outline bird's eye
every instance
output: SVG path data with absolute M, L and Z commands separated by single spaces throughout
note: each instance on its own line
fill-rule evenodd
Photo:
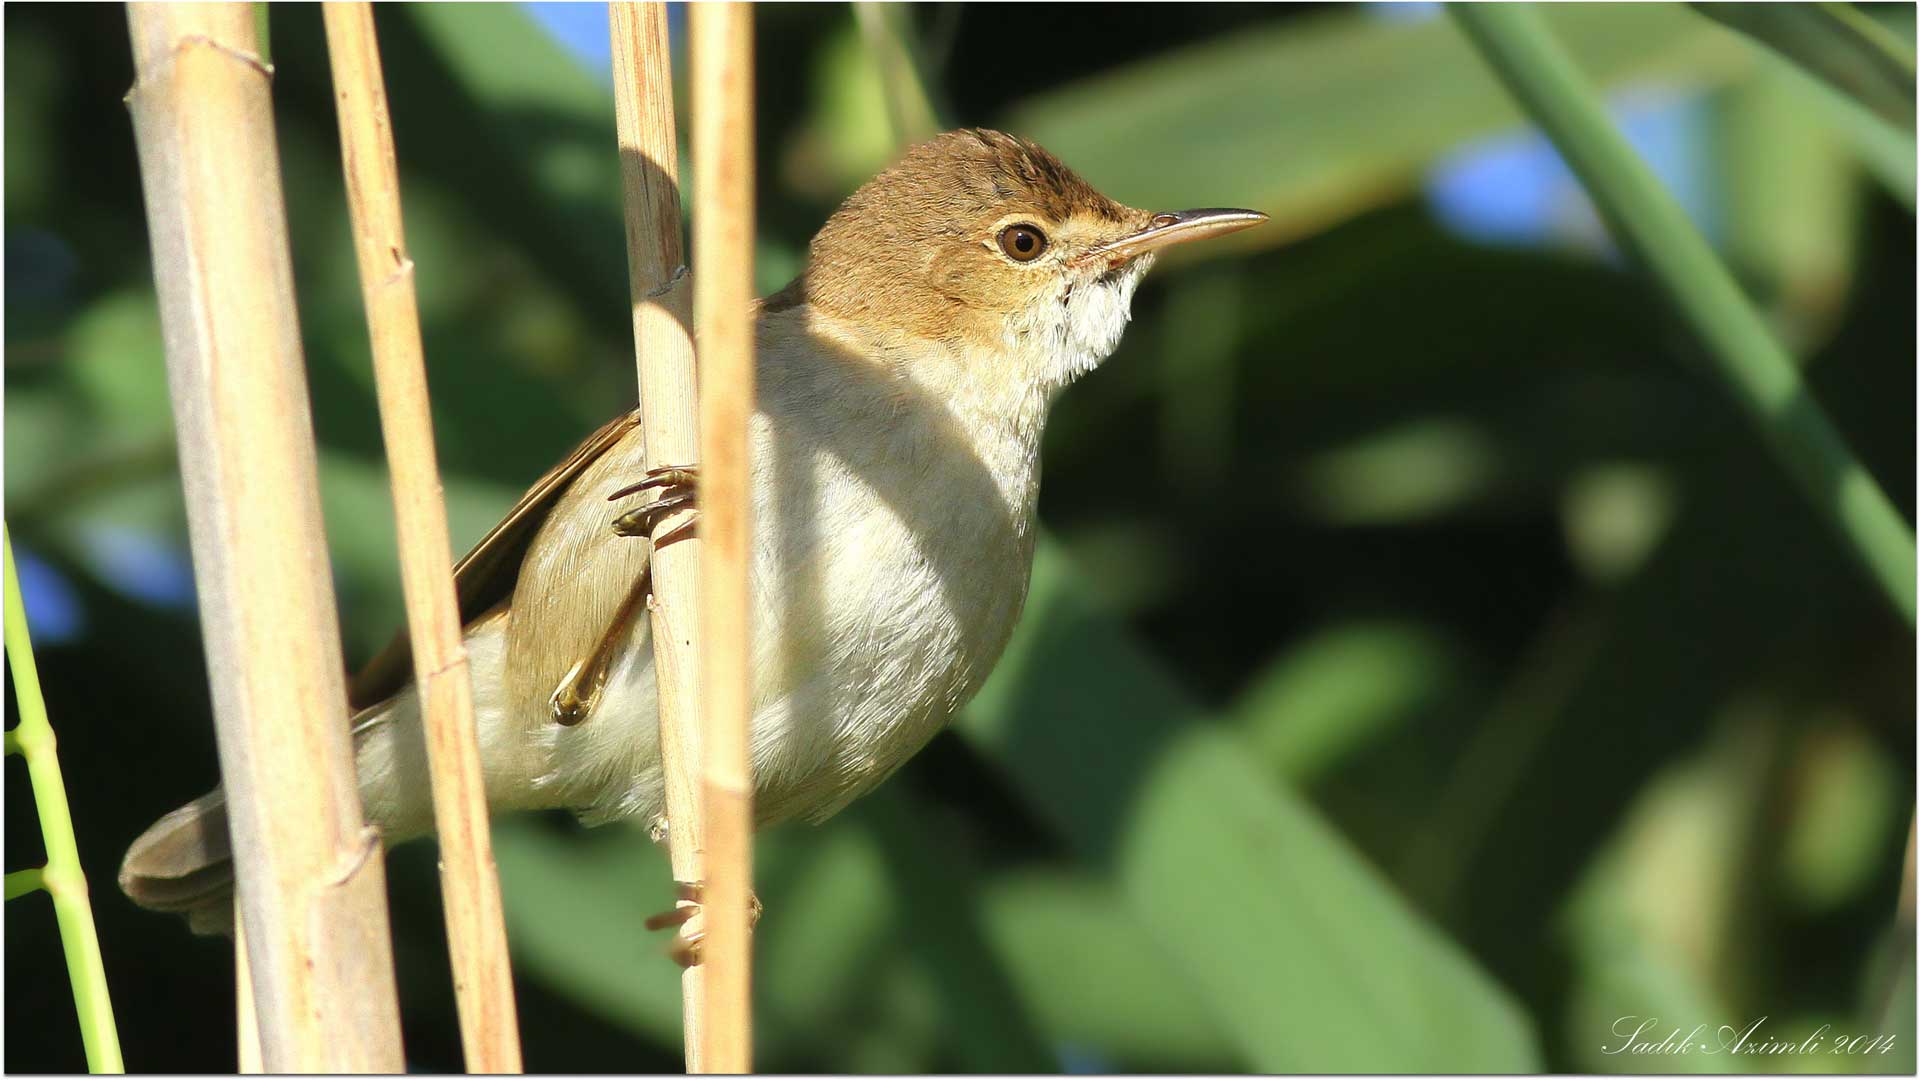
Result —
M 1047 248 L 1046 236 L 1036 227 L 1028 224 L 1014 224 L 1006 227 L 999 233 L 999 243 L 1002 250 L 1007 256 L 1017 262 L 1029 262 L 1035 259 Z

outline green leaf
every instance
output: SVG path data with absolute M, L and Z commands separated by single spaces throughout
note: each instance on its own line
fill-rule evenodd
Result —
M 1539 1060 L 1529 1024 L 1513 1001 L 1454 944 L 1423 919 L 1298 796 L 1272 785 L 1238 740 L 1201 716 L 1175 682 L 1091 605 L 1051 542 L 1040 549 L 1026 615 L 1000 667 L 966 717 L 962 730 L 1087 860 L 1113 874 L 1121 896 L 1257 1071 L 1531 1071 Z
M 1744 272 L 1785 337 L 1801 352 L 1824 342 L 1848 298 L 1857 255 L 1862 194 L 1862 155 L 1822 98 L 1832 94 L 1784 61 L 1768 56 L 1757 67 L 1752 77 L 1729 89 L 1721 102 L 1719 143 L 1725 164 L 1718 172 L 1725 190 L 1725 248 L 1729 261 Z
M 1625 814 L 1617 834 L 1598 855 L 1570 899 L 1564 922 L 1572 959 L 1578 973 L 1564 1036 L 1577 1067 L 1596 1072 L 1739 1072 L 1752 1066 L 1727 1053 L 1635 1054 L 1623 1048 L 1639 1022 L 1654 1017 L 1659 1033 L 1643 1040 L 1659 1044 L 1671 1029 L 1733 1022 L 1731 1004 L 1713 990 L 1716 984 L 1740 984 L 1727 970 L 1741 944 L 1727 932 L 1751 906 L 1739 888 L 1752 834 L 1748 819 L 1754 808 L 1767 752 L 1757 728 L 1727 728 L 1700 753 L 1661 772 Z
M 640 925 L 647 914 L 670 907 L 670 872 L 665 855 L 632 829 L 609 828 L 557 843 L 549 826 L 524 817 L 509 817 L 495 823 L 492 843 L 501 878 L 503 907 L 516 969 L 556 987 L 602 1018 L 670 1047 L 680 1042 L 680 983 L 678 970 L 663 953 L 664 937 L 645 933 Z
M 1229 718 L 1263 763 L 1291 781 L 1306 782 L 1331 770 L 1342 758 L 1386 736 L 1457 685 L 1461 678 L 1458 661 L 1441 636 L 1418 624 L 1395 622 L 1361 622 L 1330 626 L 1280 653 L 1232 705 Z
M 961 838 L 951 835 L 934 809 L 911 798 L 907 786 L 895 785 L 862 802 L 858 814 L 884 850 L 898 909 L 914 915 L 900 922 L 901 935 L 924 971 L 930 972 L 947 1022 L 957 1034 L 953 1044 L 962 1071 L 1000 1073 L 1058 1071 L 1057 1055 L 1049 1050 L 994 951 L 989 948 L 979 920 L 978 873 L 961 854 Z
M 986 931 L 1019 991 L 1021 1004 L 1032 1011 L 1036 1023 L 1060 1041 L 1176 1072 L 1222 1072 L 1237 1066 L 1218 1023 L 1196 997 L 1193 986 L 1156 945 L 1111 886 L 1089 875 L 1027 872 L 1004 875 L 991 882 L 983 899 Z
M 396 140 L 402 167 L 457 194 L 486 225 L 527 254 L 588 311 L 626 311 L 626 266 L 621 227 L 619 165 L 610 88 L 586 72 L 517 5 L 458 4 L 435 10 L 391 9 L 394 17 L 381 25 L 383 52 L 388 53 Z
M 1898 131 L 1912 134 L 1916 121 L 1914 52 L 1893 33 L 1847 3 L 1833 2 L 1797 3 L 1692 3 L 1693 9 L 1760 42 L 1855 99 Z
M 351 602 L 355 618 L 343 621 L 342 632 L 350 655 L 366 657 L 385 645 L 396 628 L 405 626 L 405 608 L 400 589 L 395 524 L 389 475 L 383 465 L 350 455 L 322 450 L 319 456 L 320 490 L 336 584 L 343 600 Z M 452 543 L 449 559 L 460 556 L 496 522 L 518 495 L 516 489 L 449 475 L 442 481 Z
M 1826 913 L 1857 897 L 1874 882 L 1902 817 L 1900 770 L 1859 727 L 1833 718 L 1810 737 L 1796 757 L 1798 795 L 1779 850 L 1783 892 L 1807 910 Z

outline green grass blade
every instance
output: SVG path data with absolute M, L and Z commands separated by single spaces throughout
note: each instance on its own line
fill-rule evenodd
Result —
M 863 39 L 877 62 L 885 86 L 888 119 L 896 143 L 905 146 L 924 141 L 939 133 L 941 125 L 916 61 L 910 29 L 902 23 L 910 17 L 908 9 L 889 4 L 856 3 L 851 5 Z
M 63 781 L 34 659 L 9 536 L 0 525 L 0 546 L 4 546 L 4 641 L 18 701 L 19 722 L 10 734 L 26 760 L 48 859 L 39 883 L 51 894 L 74 993 L 76 1009 L 90 1071 L 97 1073 L 125 1072 L 101 955 Z M 7 899 L 15 895 L 15 875 L 7 875 Z
M 1854 99 L 1901 132 L 1912 134 L 1916 120 L 1915 84 L 1916 71 L 1913 51 L 1869 16 L 1842 2 L 1814 3 L 1693 3 L 1693 9 L 1758 41 Z
M 1773 336 L 1704 239 L 1611 122 L 1601 101 L 1531 8 L 1523 5 L 1453 5 L 1452 14 L 1516 97 L 1551 138 L 1585 186 L 1621 245 L 1644 263 L 1702 344 L 1716 374 L 1756 425 L 1782 464 L 1840 535 L 1911 627 L 1917 613 L 1914 533 L 1812 397 L 1791 357 Z

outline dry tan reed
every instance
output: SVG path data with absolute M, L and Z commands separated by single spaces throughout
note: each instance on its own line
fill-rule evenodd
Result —
M 754 405 L 753 276 L 753 131 L 751 9 L 742 3 L 710 3 L 689 7 L 693 139 L 690 148 L 700 176 L 694 211 L 695 318 L 700 370 L 701 506 L 704 546 L 701 575 L 702 694 L 705 740 L 703 789 L 706 835 L 704 1066 L 709 1072 L 746 1072 L 751 1070 L 751 950 L 749 918 L 752 872 L 752 793 L 747 748 L 749 685 L 748 561 L 751 551 L 749 421 Z
M 415 290 L 415 266 L 405 244 L 395 152 L 371 4 L 338 1 L 323 8 L 341 138 L 345 177 L 394 499 L 400 565 L 416 681 L 423 714 L 449 944 L 466 1067 L 472 1073 L 515 1073 L 522 1067 L 514 993 L 473 710 L 473 694 L 451 564 L 449 535 L 439 479 Z
M 236 974 L 236 1025 L 238 1038 L 237 1057 L 237 1072 L 241 1074 L 259 1074 L 264 1072 L 258 1018 L 253 996 L 251 972 L 247 961 L 245 928 L 242 913 L 236 908 L 234 915 Z
M 321 520 L 315 452 L 296 313 L 267 68 L 257 54 L 252 5 L 135 4 L 128 12 L 137 79 L 129 100 L 137 139 L 237 879 L 237 900 L 244 917 L 264 1068 L 274 1072 L 398 1071 L 403 1068 L 380 842 L 362 818 L 348 730 L 338 624 Z
M 689 283 L 681 234 L 677 142 L 665 4 L 616 2 L 609 5 L 618 143 L 622 169 L 632 319 L 647 468 L 682 466 L 698 461 L 699 434 L 694 355 L 689 326 Z M 698 702 L 697 602 L 701 543 L 698 534 L 653 551 L 651 623 L 672 868 L 676 880 L 704 880 L 702 810 L 696 778 L 702 748 Z M 693 965 L 682 975 L 683 1035 L 688 1072 L 706 1072 L 701 1054 L 703 968 Z M 684 512 L 664 517 L 653 526 L 656 538 L 681 526 Z M 705 923 L 696 915 L 681 931 L 697 934 Z

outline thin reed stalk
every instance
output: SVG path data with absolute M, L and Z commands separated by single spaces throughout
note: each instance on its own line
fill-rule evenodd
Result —
M 238 905 L 243 914 L 264 1066 L 270 1072 L 398 1072 L 403 1068 L 380 839 L 362 817 L 350 738 L 338 623 L 320 511 L 313 437 L 295 304 L 269 88 L 270 70 L 256 54 L 250 5 L 130 4 L 128 11 L 137 79 L 129 98 L 135 126 L 231 835 Z
M 750 675 L 748 564 L 751 551 L 749 421 L 754 407 L 753 268 L 753 104 L 751 9 L 742 3 L 696 4 L 689 9 L 693 134 L 691 153 L 701 173 L 694 214 L 694 259 L 699 275 L 694 297 L 700 370 L 701 507 L 704 547 L 701 571 L 702 699 L 706 745 L 703 784 L 706 836 L 704 1067 L 711 1072 L 751 1071 L 751 959 L 750 922 L 753 811 L 747 740 Z
M 522 1064 L 510 963 L 474 717 L 473 694 L 451 564 L 449 534 L 437 464 L 414 280 L 416 270 L 405 243 L 395 151 L 371 4 L 342 1 L 323 6 L 358 265 L 369 326 L 381 422 L 389 459 L 401 572 L 415 675 L 425 730 L 446 923 L 466 1068 L 473 1073 L 517 1073 Z
M 4 643 L 16 695 L 18 721 L 7 734 L 7 751 L 24 756 L 47 859 L 43 868 L 6 874 L 6 897 L 8 901 L 35 889 L 44 889 L 52 899 L 90 1073 L 121 1073 L 125 1071 L 85 876 L 79 857 L 53 730 L 49 720 L 35 662 L 9 534 L 0 525 L 0 549 L 4 549 Z
M 618 143 L 622 171 L 632 319 L 646 468 L 682 466 L 698 461 L 700 447 L 694 352 L 689 327 L 689 283 L 681 234 L 678 157 L 666 5 L 615 1 L 609 5 Z M 675 880 L 694 883 L 705 879 L 703 813 L 696 776 L 702 752 L 698 688 L 698 590 L 701 542 L 698 534 L 652 550 L 651 619 L 670 853 Z M 683 1041 L 687 1071 L 703 1073 L 703 967 L 695 964 L 682 973 Z M 687 511 L 662 517 L 654 526 L 653 537 L 661 537 L 685 523 Z M 679 930 L 683 934 L 701 933 L 705 922 L 698 914 Z
M 1554 142 L 1597 205 L 1619 244 L 1644 264 L 1703 346 L 1713 371 L 1760 432 L 1773 453 L 1910 628 L 1916 620 L 1916 552 L 1913 532 L 1812 396 L 1795 363 L 1739 289 L 1738 284 L 1682 210 L 1612 124 L 1599 97 L 1530 7 L 1522 4 L 1454 4 L 1451 13 L 1512 93 Z

